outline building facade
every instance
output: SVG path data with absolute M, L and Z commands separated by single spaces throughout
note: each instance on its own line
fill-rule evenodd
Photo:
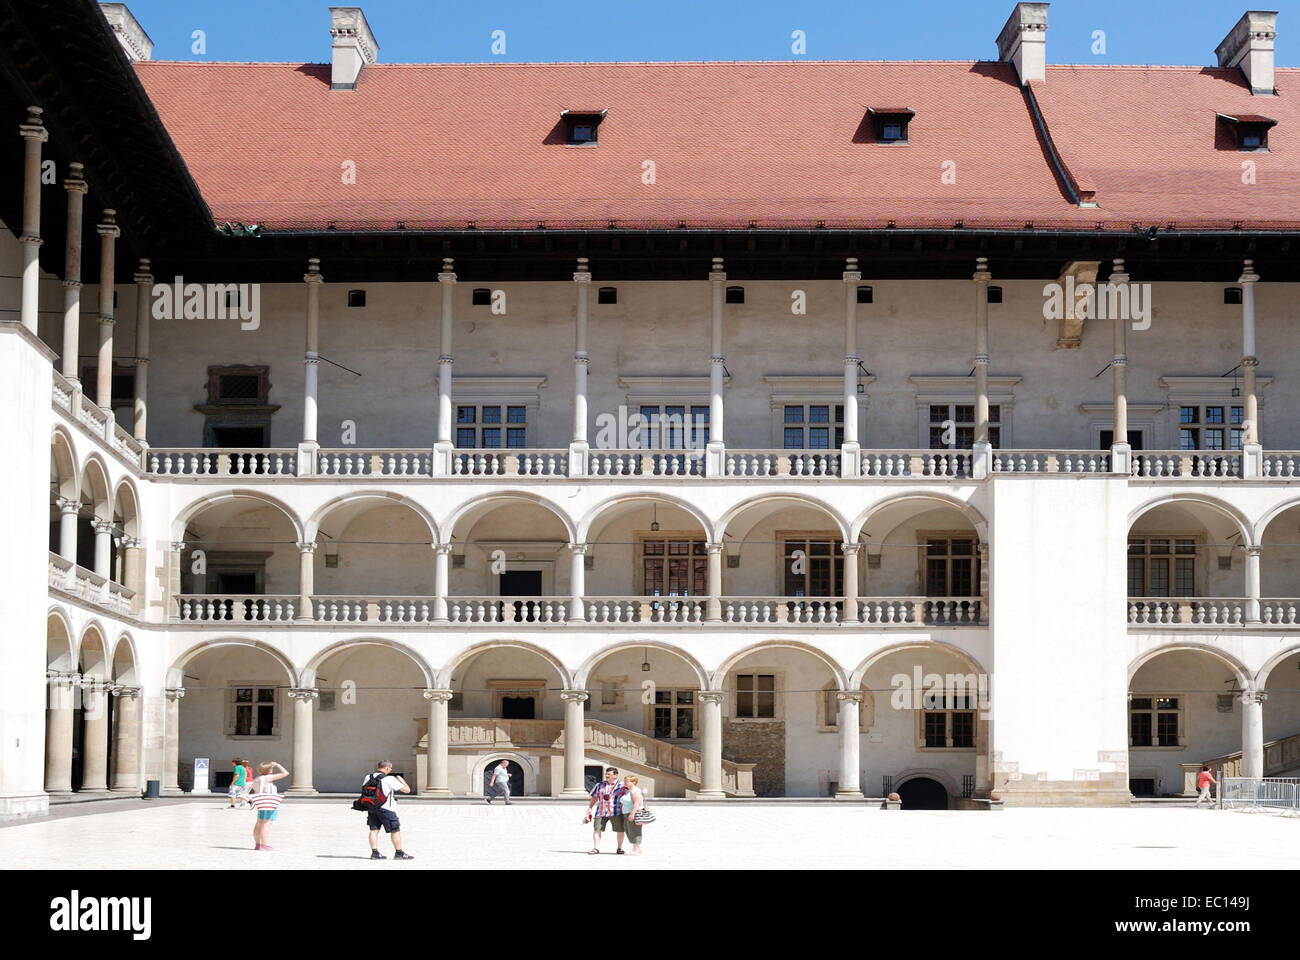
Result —
M 0 324 L 11 550 L 4 551 L 0 814 L 28 816 L 66 793 L 189 789 L 196 760 L 281 759 L 297 792 L 344 791 L 382 754 L 432 797 L 478 795 L 488 766 L 509 758 L 526 795 L 582 796 L 592 766 L 633 769 L 657 796 L 903 796 L 904 805 L 1107 804 L 1187 792 L 1202 762 L 1228 775 L 1280 775 L 1300 768 L 1300 386 L 1284 359 L 1299 352 L 1295 71 L 1272 67 L 1275 15 L 1250 11 L 1226 36 L 1215 68 L 1057 67 L 1045 63 L 1046 4 L 1019 3 L 998 38 L 999 60 L 964 63 L 386 65 L 358 8 L 331 8 L 331 65 L 161 63 L 125 6 L 85 2 L 42 16 L 0 3 L 0 30 L 22 38 L 3 56 L 7 108 L 20 134 L 1 153 L 5 321 Z

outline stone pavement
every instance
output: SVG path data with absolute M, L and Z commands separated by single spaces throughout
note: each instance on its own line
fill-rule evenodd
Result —
M 272 853 L 251 850 L 252 811 L 227 809 L 223 798 L 195 800 L 118 801 L 57 807 L 51 818 L 0 827 L 0 863 L 32 865 L 34 855 L 43 869 L 435 869 L 873 868 L 1086 868 L 1203 870 L 1210 865 L 1293 868 L 1300 864 L 1300 818 L 1178 807 L 1123 809 L 1009 809 L 997 812 L 884 811 L 863 805 L 744 802 L 728 804 L 664 803 L 655 808 L 660 821 L 646 827 L 644 857 L 614 856 L 613 834 L 606 835 L 601 856 L 588 856 L 591 828 L 581 825 L 584 804 L 541 800 L 512 804 L 398 802 L 406 849 L 418 859 L 404 864 L 391 861 L 392 845 L 381 835 L 381 851 L 391 858 L 385 863 L 369 861 L 364 816 L 349 809 L 349 800 L 286 800 L 271 833 Z

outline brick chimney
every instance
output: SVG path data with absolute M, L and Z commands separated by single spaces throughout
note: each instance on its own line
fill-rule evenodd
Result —
M 330 33 L 333 39 L 331 89 L 353 90 L 364 65 L 376 63 L 379 47 L 360 7 L 330 7 L 331 21 Z
M 1247 11 L 1218 46 L 1216 51 L 1219 67 L 1238 67 L 1244 73 L 1253 95 L 1274 95 L 1274 43 L 1276 35 L 1277 11 Z
M 1022 86 L 1032 81 L 1045 81 L 1045 35 L 1047 28 L 1047 11 L 1050 3 L 1038 2 L 1019 2 L 1015 7 L 997 39 L 999 61 L 1013 63 Z
M 107 2 L 98 4 L 102 12 L 130 61 L 146 61 L 150 59 L 154 44 L 124 3 Z

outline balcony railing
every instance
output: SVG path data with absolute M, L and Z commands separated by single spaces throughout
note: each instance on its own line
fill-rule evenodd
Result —
M 299 603 L 298 596 L 282 596 L 182 595 L 177 598 L 177 619 L 183 622 L 257 622 L 274 623 L 293 622 Z
M 1128 623 L 1166 626 L 1239 625 L 1252 622 L 1264 625 L 1293 625 L 1300 622 L 1300 599 L 1288 598 L 1265 598 L 1254 601 L 1248 598 L 1130 598 L 1127 605 Z M 1258 603 L 1259 618 L 1256 622 L 1250 619 L 1251 607 Z
M 995 450 L 993 454 L 992 471 L 1005 473 L 1109 473 L 1111 458 L 1109 451 L 1081 450 L 1054 451 L 1012 450 Z
M 1197 478 L 1214 479 L 1239 478 L 1243 477 L 1242 455 L 1240 451 L 1142 451 L 1133 453 L 1132 466 L 1132 476 L 1144 478 Z
M 142 453 L 142 445 L 96 404 L 82 393 L 79 388 L 57 371 L 53 371 L 53 403 L 73 420 L 84 425 L 116 453 L 133 464 L 138 464 Z
M 196 448 L 156 448 L 148 452 L 145 472 L 156 475 L 171 476 L 225 476 L 270 478 L 284 478 L 296 476 L 297 450 L 292 448 L 231 449 Z
M 49 552 L 48 577 L 50 587 L 70 594 L 119 614 L 130 614 L 135 591 L 67 560 L 53 552 Z

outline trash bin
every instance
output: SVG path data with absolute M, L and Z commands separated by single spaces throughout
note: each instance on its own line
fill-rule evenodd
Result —
M 145 799 L 156 799 L 160 797 L 160 780 L 147 780 L 144 796 Z

